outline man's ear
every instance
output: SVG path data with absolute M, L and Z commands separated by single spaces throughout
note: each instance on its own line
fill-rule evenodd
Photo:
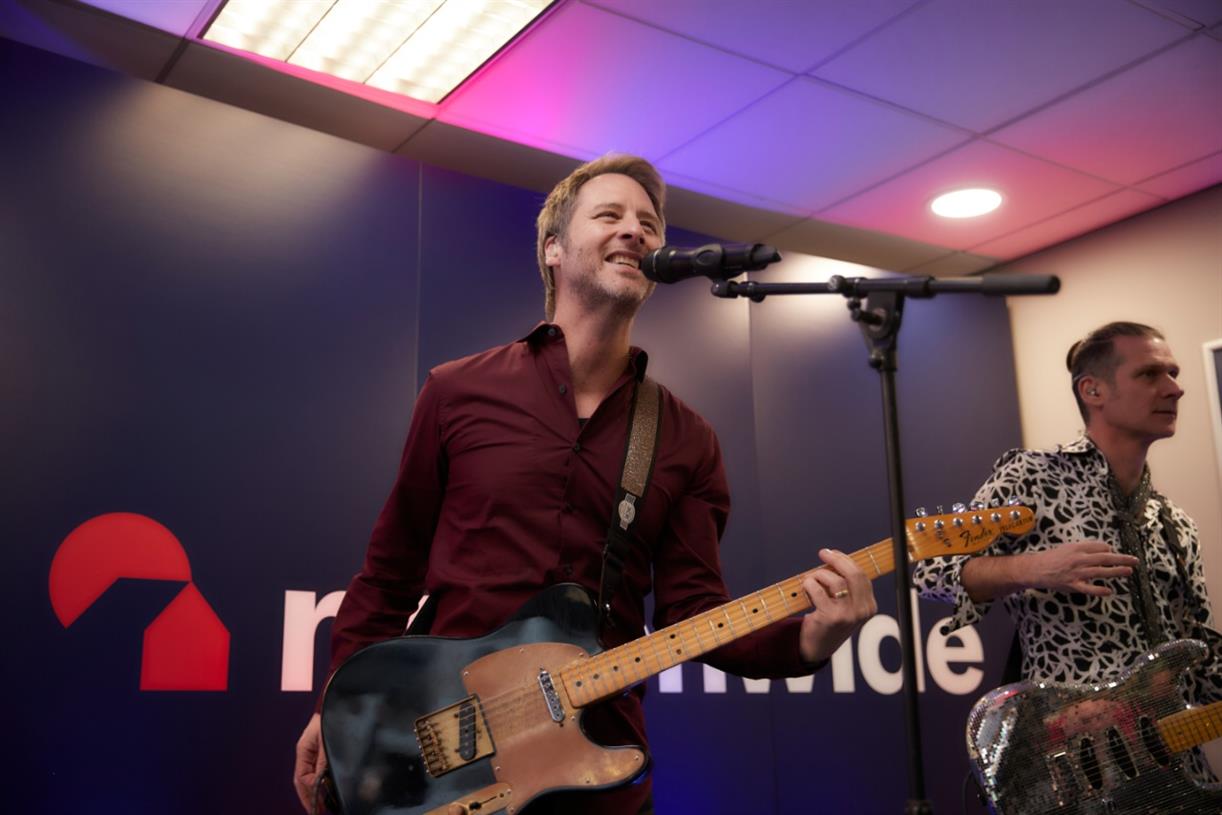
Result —
M 1102 404 L 1104 400 L 1104 392 L 1102 389 L 1100 379 L 1088 375 L 1081 378 L 1077 384 L 1078 395 L 1083 402 L 1088 405 L 1097 406 Z
M 557 235 L 550 235 L 545 239 L 544 248 L 544 256 L 545 264 L 549 266 L 556 266 L 560 263 L 561 249 Z

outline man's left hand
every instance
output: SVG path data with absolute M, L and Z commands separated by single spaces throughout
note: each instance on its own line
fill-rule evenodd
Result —
M 819 553 L 827 568 L 816 569 L 802 583 L 815 609 L 804 617 L 801 628 L 799 645 L 802 658 L 809 663 L 821 662 L 829 658 L 839 647 L 863 623 L 878 611 L 870 580 L 850 557 L 836 550 L 823 549 Z

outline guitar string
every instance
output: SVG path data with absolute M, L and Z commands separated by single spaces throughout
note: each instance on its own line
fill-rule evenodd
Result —
M 748 595 L 610 650 L 589 656 L 581 656 L 565 664 L 552 675 L 553 681 L 563 682 L 566 672 L 580 670 L 580 681 L 613 685 L 609 690 L 594 689 L 595 697 L 574 706 L 579 708 L 613 695 L 675 664 L 662 643 L 674 636 L 684 643 L 684 635 L 680 629 L 704 623 L 703 618 L 717 614 L 726 616 L 730 629 L 736 633 L 723 641 L 729 642 L 757 629 L 783 618 L 778 616 L 759 625 L 741 605 L 751 599 L 753 595 Z M 528 682 L 508 690 L 480 700 L 480 707 L 486 718 L 498 718 L 509 712 L 518 712 L 533 699 L 532 709 L 547 709 L 538 682 Z M 638 660 L 643 660 L 647 672 L 626 682 L 621 678 L 593 679 L 594 673 L 627 676 L 635 672 L 632 666 Z M 687 641 L 696 638 L 697 648 L 687 648 L 690 655 L 679 661 L 685 661 L 713 649 L 701 647 L 699 637 L 686 637 Z M 807 573 L 798 576 L 761 590 L 758 594 L 791 583 L 800 583 Z M 568 696 L 583 698 L 590 693 L 584 690 Z M 616 668 L 628 662 L 628 669 L 621 674 Z M 810 608 L 807 601 L 803 607 Z
M 572 660 L 552 674 L 553 681 L 563 681 L 564 673 L 577 668 L 582 668 L 581 680 L 615 685 L 611 690 L 593 692 L 598 695 L 575 707 L 584 707 L 643 681 L 667 668 L 700 655 L 718 646 L 735 640 L 746 634 L 811 607 L 808 600 L 801 603 L 803 607 L 771 619 L 766 615 L 764 623 L 758 624 L 746 610 L 738 608 L 754 596 L 790 584 L 799 585 L 809 573 L 828 567 L 820 566 L 815 569 L 720 606 L 610 650 Z M 683 641 L 684 633 L 672 630 L 699 626 L 705 617 L 725 615 L 734 634 L 708 648 L 701 648 L 698 636 L 693 635 L 687 639 L 696 639 L 697 647 L 685 649 L 691 655 L 675 662 L 664 650 L 663 641 L 674 636 Z M 480 706 L 486 717 L 498 717 L 507 711 L 519 708 L 525 700 L 535 696 L 545 708 L 541 690 L 536 681 L 523 684 L 504 692 L 480 700 Z M 607 671 L 614 675 L 626 676 L 630 673 L 613 670 L 618 665 L 638 658 L 646 661 L 646 673 L 632 680 L 592 678 L 593 674 Z M 863 569 L 870 562 L 863 549 L 852 556 Z M 583 697 L 589 693 L 585 691 L 568 695 Z M 612 653 L 624 658 L 611 659 Z M 807 598 L 802 592 L 799 598 Z
M 580 708 L 612 696 L 668 668 L 699 656 L 723 644 L 734 641 L 747 634 L 812 607 L 807 596 L 799 587 L 809 574 L 829 567 L 821 566 L 694 616 L 610 650 L 578 658 L 557 669 L 552 679 L 563 681 L 565 673 L 580 666 L 586 668 L 589 676 L 607 671 L 618 675 L 617 662 L 609 657 L 614 653 L 622 653 L 625 657 L 651 660 L 654 664 L 639 678 L 630 681 L 594 679 L 589 681 L 612 684 L 611 690 L 596 691 L 594 698 L 584 699 L 588 692 L 567 695 L 583 697 L 584 701 L 573 706 Z M 686 650 L 688 654 L 677 660 L 660 653 L 662 640 L 677 637 L 683 643 L 683 628 L 700 628 L 710 617 L 725 616 L 732 632 L 723 642 L 717 641 L 715 634 L 713 647 L 702 648 L 698 634 L 693 633 L 698 648 Z M 530 682 L 480 700 L 480 708 L 486 718 L 498 718 L 510 712 L 520 713 L 533 696 L 537 702 L 532 708 L 547 705 L 536 682 Z M 894 571 L 892 539 L 888 538 L 850 554 L 850 558 L 872 579 Z M 778 617 L 766 612 L 760 624 L 741 606 L 753 598 L 778 589 L 783 593 L 796 594 L 795 608 Z M 994 521 L 974 526 L 978 537 L 967 551 L 981 548 L 1004 533 L 1026 525 L 1029 517 L 1012 518 L 1004 525 Z M 921 545 L 917 538 L 930 535 L 906 529 L 910 559 L 918 560 L 947 552 L 926 552 L 927 545 Z M 953 528 L 954 519 L 975 513 L 961 513 L 925 519 L 931 527 L 938 519 Z M 1007 513 L 1026 509 L 1022 507 L 1009 507 Z M 741 634 L 735 631 L 736 625 L 747 627 Z M 735 607 L 741 608 L 741 617 L 735 619 Z M 642 653 L 647 642 L 653 653 Z M 590 668 L 597 661 L 599 668 L 596 672 Z M 942 541 L 943 546 L 956 544 L 949 541 Z
M 564 673 L 583 664 L 587 669 L 595 661 L 609 666 L 613 675 L 619 673 L 609 655 L 622 651 L 626 657 L 653 659 L 655 664 L 641 677 L 628 682 L 597 679 L 592 682 L 608 682 L 614 686 L 608 691 L 595 691 L 597 695 L 574 706 L 580 708 L 616 694 L 668 668 L 699 656 L 722 644 L 734 641 L 747 634 L 812 607 L 806 594 L 796 590 L 799 607 L 770 619 L 766 612 L 763 624 L 756 625 L 752 616 L 743 609 L 741 619 L 733 619 L 733 608 L 773 590 L 792 591 L 789 584 L 796 584 L 798 588 L 809 574 L 829 567 L 822 565 L 813 569 L 694 616 L 610 650 L 573 660 L 557 670 L 552 679 L 563 681 Z M 725 616 L 733 633 L 723 642 L 716 642 L 712 648 L 699 648 L 699 637 L 695 635 L 698 646 L 681 659 L 675 660 L 660 654 L 661 635 L 682 637 L 682 629 L 718 615 Z M 1030 510 L 1017 506 L 1006 508 L 1011 519 L 1005 524 L 992 520 L 973 526 L 977 534 L 977 540 L 964 543 L 935 538 L 934 545 L 957 546 L 970 552 L 986 546 L 1002 534 L 1021 530 L 1030 520 Z M 499 717 L 508 712 L 520 712 L 522 705 L 533 697 L 546 709 L 546 703 L 536 682 L 530 682 L 480 700 L 480 708 L 486 718 Z M 850 558 L 873 580 L 894 570 L 892 539 L 888 538 L 849 554 Z M 928 546 L 919 543 L 917 538 L 929 538 L 929 532 L 906 530 L 910 559 L 917 560 L 937 555 L 958 553 L 953 549 L 934 552 L 925 551 Z M 971 512 L 926 518 L 926 522 L 932 527 L 939 520 L 954 530 L 954 519 L 982 513 Z M 654 654 L 641 656 L 640 651 L 648 641 Z M 740 633 L 734 632 L 736 622 L 748 629 Z M 584 697 L 587 693 L 569 694 Z M 1022 512 L 1017 519 L 1013 512 Z

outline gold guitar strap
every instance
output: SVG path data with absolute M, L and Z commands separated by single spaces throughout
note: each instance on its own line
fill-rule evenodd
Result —
M 600 623 L 615 625 L 610 608 L 622 581 L 624 564 L 635 538 L 634 526 L 651 477 L 660 430 L 660 388 L 654 380 L 646 376 L 635 387 L 630 414 L 625 456 L 603 554 L 603 562 L 598 601 Z

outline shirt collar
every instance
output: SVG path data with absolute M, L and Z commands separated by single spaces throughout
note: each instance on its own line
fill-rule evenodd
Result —
M 1110 465 L 1102 452 L 1084 432 L 1075 440 L 1067 444 L 1058 446 L 1059 452 L 1081 458 L 1085 462 L 1092 463 L 1099 474 L 1105 477 L 1110 476 L 1111 472 Z M 1143 468 L 1143 481 L 1147 481 L 1149 476 L 1149 466 L 1148 461 Z
M 517 342 L 525 343 L 535 350 L 548 344 L 563 341 L 564 333 L 560 326 L 545 321 L 541 321 Z M 637 346 L 631 346 L 629 353 L 629 362 L 633 370 L 634 378 L 638 381 L 642 381 L 645 377 L 648 364 L 648 353 Z
M 1102 457 L 1101 453 L 1088 436 L 1082 434 L 1075 440 L 1059 447 L 1059 451 L 1063 453 L 1077 455 L 1086 455 L 1095 454 Z

